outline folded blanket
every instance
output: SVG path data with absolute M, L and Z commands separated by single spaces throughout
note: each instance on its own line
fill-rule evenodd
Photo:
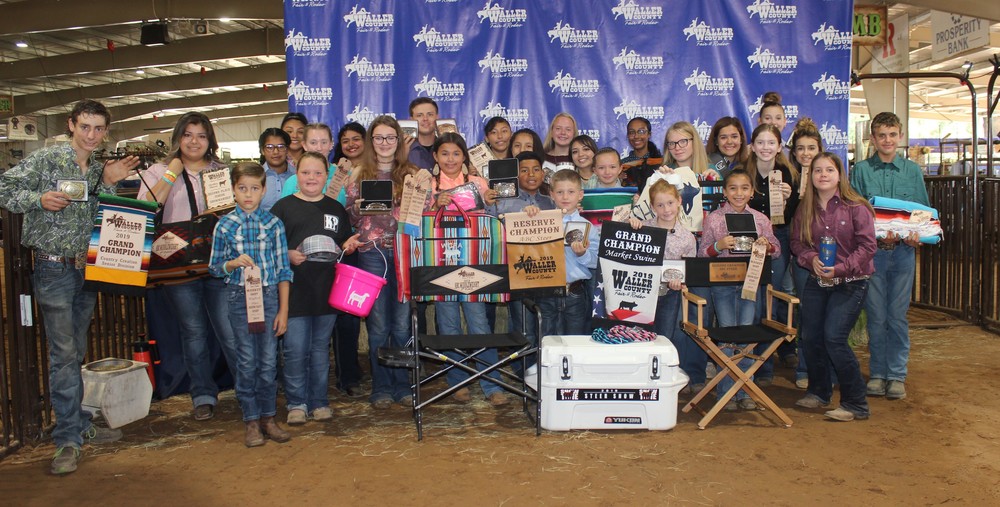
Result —
M 910 201 L 880 197 L 873 197 L 871 202 L 875 210 L 875 230 L 877 238 L 884 238 L 889 231 L 904 237 L 915 231 L 919 236 L 921 243 L 930 244 L 936 244 L 943 240 L 943 233 L 939 219 L 938 211 L 934 208 Z M 912 218 L 915 211 L 929 212 L 930 220 L 916 220 Z

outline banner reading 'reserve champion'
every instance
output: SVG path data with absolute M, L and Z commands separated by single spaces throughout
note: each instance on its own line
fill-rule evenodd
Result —
M 331 0 L 284 0 L 289 108 L 335 127 L 352 120 L 367 125 L 379 113 L 408 118 L 407 104 L 418 95 L 437 100 L 442 118 L 455 118 L 470 144 L 481 141 L 485 122 L 492 116 L 504 116 L 514 128 L 531 127 L 544 137 L 551 117 L 562 110 L 574 114 L 581 130 L 602 145 L 627 151 L 626 124 L 631 117 L 643 116 L 653 123 L 652 139 L 660 148 L 666 128 L 677 120 L 691 121 L 705 140 L 715 119 L 728 115 L 739 117 L 750 130 L 757 122 L 763 94 L 771 89 L 782 93 L 789 122 L 782 135 L 787 139 L 798 117 L 813 117 L 829 149 L 846 156 L 851 42 L 851 0 L 726 0 L 675 2 L 648 0 L 584 0 L 541 2 L 530 0 L 389 0 L 378 2 Z

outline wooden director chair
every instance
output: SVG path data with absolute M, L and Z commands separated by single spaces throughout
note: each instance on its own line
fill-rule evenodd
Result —
M 389 366 L 410 368 L 413 403 L 413 414 L 419 442 L 423 435 L 423 412 L 426 407 L 450 396 L 462 388 L 476 386 L 479 381 L 484 379 L 494 383 L 522 400 L 522 409 L 530 421 L 535 424 L 536 436 L 541 434 L 540 417 L 541 413 L 540 392 L 541 375 L 536 375 L 536 385 L 529 388 L 523 374 L 527 369 L 527 358 L 538 353 L 538 346 L 529 343 L 523 332 L 513 330 L 507 334 L 463 335 L 432 335 L 420 334 L 417 330 L 417 301 L 411 300 L 411 339 L 407 349 L 379 349 L 378 355 L 381 362 Z M 464 370 L 470 375 L 461 382 L 424 400 L 421 387 L 443 377 L 453 368 Z M 541 328 L 541 314 L 536 304 L 528 299 L 522 299 L 525 311 L 522 317 L 522 331 L 525 327 L 528 311 L 534 313 L 539 331 Z M 431 284 L 415 285 L 411 289 L 414 296 L 437 295 L 438 288 Z M 491 347 L 498 349 L 499 357 L 496 363 L 491 364 L 477 357 Z M 509 368 L 503 368 L 521 360 L 521 374 L 517 375 Z M 429 363 L 437 363 L 441 366 L 429 374 L 425 369 Z M 463 357 L 456 360 L 445 355 L 443 351 L 456 352 Z M 496 370 L 502 376 L 499 380 L 487 375 Z M 478 365 L 487 366 L 482 370 L 477 369 Z M 529 402 L 533 403 L 534 410 L 530 410 Z
M 759 324 L 727 327 L 714 327 L 703 319 L 706 299 L 684 290 L 682 305 L 682 328 L 708 355 L 710 359 L 718 365 L 718 372 L 681 410 L 686 413 L 694 409 L 704 416 L 698 423 L 698 429 L 704 429 L 736 394 L 742 389 L 760 406 L 770 410 L 789 428 L 793 421 L 752 381 L 752 376 L 776 351 L 782 343 L 793 340 L 798 330 L 791 325 L 795 305 L 800 303 L 798 298 L 776 290 L 769 284 L 771 269 L 769 260 L 764 263 L 760 284 L 766 287 L 766 315 Z M 742 285 L 750 258 L 686 258 L 686 286 Z M 728 375 L 736 383 L 707 412 L 699 407 L 699 403 L 712 393 L 721 380 Z M 780 323 L 773 320 L 773 300 L 776 296 L 789 304 L 787 323 Z M 688 301 L 697 305 L 697 322 L 693 323 L 689 319 Z M 739 366 L 739 362 L 745 358 L 753 360 L 752 365 L 744 372 Z M 754 354 L 754 348 L 761 343 L 769 344 L 762 354 Z M 732 347 L 735 353 L 732 357 L 725 355 L 723 347 Z

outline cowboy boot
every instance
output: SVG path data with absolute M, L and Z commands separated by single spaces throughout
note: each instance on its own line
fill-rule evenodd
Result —
M 261 424 L 262 430 L 265 436 L 278 443 L 283 443 L 289 441 L 291 438 L 291 434 L 279 427 L 273 416 L 268 417 L 263 417 L 261 420 Z
M 261 432 L 260 420 L 246 421 L 246 427 L 245 444 L 248 448 L 253 447 L 261 446 L 265 444 L 265 439 Z

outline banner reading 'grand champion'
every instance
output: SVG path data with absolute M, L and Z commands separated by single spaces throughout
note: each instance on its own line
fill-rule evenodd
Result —
M 439 102 L 441 118 L 455 118 L 470 144 L 481 141 L 484 122 L 495 115 L 505 117 L 515 129 L 528 126 L 544 137 L 551 117 L 562 110 L 575 115 L 582 133 L 591 135 L 599 145 L 627 150 L 626 122 L 639 115 L 653 122 L 652 140 L 660 147 L 667 126 L 681 120 L 692 122 L 705 140 L 715 119 L 727 115 L 739 117 L 750 130 L 756 125 L 763 94 L 772 89 L 782 94 L 789 123 L 782 135 L 787 139 L 797 118 L 812 116 L 830 150 L 846 155 L 851 43 L 851 0 L 715 0 L 707 2 L 671 2 L 652 0 L 580 0 L 557 2 L 522 0 L 390 0 L 375 2 L 333 0 L 284 0 L 289 108 L 335 127 L 352 120 L 366 125 L 380 113 L 408 118 L 407 103 L 417 96 L 428 96 Z

